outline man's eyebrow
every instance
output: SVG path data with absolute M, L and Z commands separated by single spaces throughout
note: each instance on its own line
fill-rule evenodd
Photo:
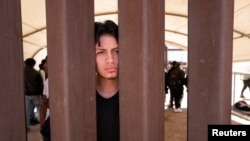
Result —
M 119 49 L 120 48 L 116 47 L 111 50 Z
M 96 48 L 96 52 L 107 52 L 108 50 L 104 48 Z M 113 49 L 112 50 L 113 52 Z
M 107 49 L 102 48 L 96 48 L 96 50 L 100 50 L 103 51 Z

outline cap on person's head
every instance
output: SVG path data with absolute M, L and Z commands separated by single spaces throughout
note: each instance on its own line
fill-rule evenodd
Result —
M 36 62 L 33 58 L 29 58 L 25 60 L 25 64 L 28 66 L 29 66 L 33 67 L 36 63 Z
M 180 65 L 180 63 L 176 61 L 171 62 L 169 63 L 174 67 L 179 67 Z
M 178 63 L 175 61 L 170 62 L 171 65 L 176 65 Z

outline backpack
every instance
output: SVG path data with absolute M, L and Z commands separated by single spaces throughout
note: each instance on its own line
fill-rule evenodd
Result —
M 181 70 L 177 69 L 176 69 L 172 71 L 169 76 L 169 80 L 168 84 L 169 82 L 169 87 L 172 88 L 176 88 L 183 85 L 181 76 L 182 76 L 181 72 L 182 74 Z

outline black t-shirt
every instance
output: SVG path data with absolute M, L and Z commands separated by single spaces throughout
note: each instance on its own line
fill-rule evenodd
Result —
M 116 93 L 113 97 L 106 99 L 101 96 L 97 93 L 96 92 L 97 114 L 97 141 L 119 141 L 119 93 Z

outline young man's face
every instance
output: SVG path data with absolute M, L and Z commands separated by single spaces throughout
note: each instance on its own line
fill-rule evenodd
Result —
M 116 40 L 113 36 L 108 35 L 104 35 L 100 37 L 100 47 L 97 43 L 96 46 L 96 63 L 97 75 L 105 79 L 116 79 L 118 75 L 118 44 Z

